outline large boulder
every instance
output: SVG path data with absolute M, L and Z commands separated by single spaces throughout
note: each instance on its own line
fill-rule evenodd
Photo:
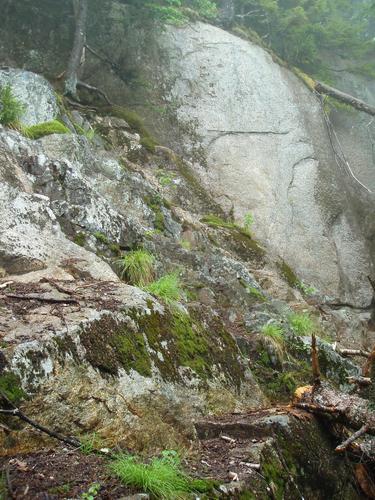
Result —
M 25 110 L 21 120 L 23 124 L 29 126 L 50 121 L 56 118 L 59 112 L 59 108 L 56 99 L 55 93 L 51 85 L 42 77 L 34 73 L 18 69 L 9 68 L 0 71 L 0 88 L 9 84 L 15 97 L 25 106 Z

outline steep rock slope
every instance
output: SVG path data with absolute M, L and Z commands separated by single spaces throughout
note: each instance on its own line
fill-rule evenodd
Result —
M 184 148 L 188 150 L 203 181 L 215 198 L 227 212 L 240 219 L 248 212 L 254 213 L 256 233 L 276 255 L 280 255 L 307 281 L 331 294 L 345 296 L 358 302 L 368 302 L 369 291 L 366 275 L 372 271 L 372 260 L 366 234 L 361 233 L 361 214 L 350 205 L 356 205 L 352 195 L 373 207 L 374 198 L 350 177 L 348 173 L 336 165 L 319 101 L 291 72 L 273 62 L 271 56 L 259 47 L 212 26 L 198 24 L 193 27 L 167 30 L 162 48 L 165 54 L 160 69 L 169 85 L 165 98 L 174 107 L 182 132 Z M 362 173 L 363 182 L 367 183 L 367 176 Z M 366 213 L 362 205 L 362 216 Z

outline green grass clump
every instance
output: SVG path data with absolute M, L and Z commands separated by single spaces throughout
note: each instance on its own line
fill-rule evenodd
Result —
M 79 449 L 83 454 L 88 455 L 104 447 L 104 443 L 101 437 L 96 433 L 91 433 L 93 434 L 86 434 L 81 437 L 80 440 L 81 445 Z
M 21 103 L 14 95 L 12 89 L 10 85 L 5 85 L 0 91 L 0 123 L 5 126 L 11 127 L 18 128 L 20 124 L 20 120 L 26 109 L 26 106 Z
M 117 264 L 120 269 L 120 276 L 122 279 L 126 278 L 132 285 L 144 286 L 148 285 L 154 277 L 154 271 L 155 257 L 149 252 L 142 249 L 138 249 L 127 253 L 117 260 Z
M 25 136 L 31 139 L 35 140 L 48 135 L 55 134 L 71 134 L 70 130 L 61 122 L 57 120 L 54 120 L 47 122 L 27 127 L 23 127 L 22 131 Z
M 112 471 L 126 485 L 149 493 L 153 498 L 163 500 L 176 500 L 186 498 L 188 493 L 200 491 L 201 492 L 206 492 L 212 489 L 212 484 L 203 480 L 193 480 L 182 470 L 180 460 L 176 452 L 170 451 L 164 451 L 161 457 L 154 458 L 148 463 L 142 463 L 138 457 L 125 454 L 119 455 L 113 462 L 110 467 Z
M 278 342 L 283 342 L 284 340 L 284 332 L 281 326 L 277 324 L 273 323 L 269 323 L 265 325 L 264 325 L 261 330 L 262 334 Z
M 291 327 L 296 334 L 302 336 L 306 336 L 311 334 L 317 328 L 313 320 L 308 313 L 293 313 L 288 316 L 288 320 Z
M 168 304 L 178 302 L 182 299 L 183 295 L 183 291 L 180 280 L 177 273 L 170 273 L 151 283 L 145 288 L 145 290 L 163 300 Z

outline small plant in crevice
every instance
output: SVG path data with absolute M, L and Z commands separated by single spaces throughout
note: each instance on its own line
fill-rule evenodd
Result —
M 187 498 L 190 493 L 206 493 L 213 489 L 214 485 L 212 481 L 193 479 L 184 472 L 181 465 L 181 460 L 176 451 L 165 450 L 160 457 L 153 458 L 147 463 L 142 462 L 139 457 L 126 454 L 120 454 L 110 465 L 111 471 L 120 479 L 122 483 L 130 487 L 134 487 L 142 491 L 149 493 L 153 498 L 161 500 L 175 500 Z
M 6 85 L 0 89 L 0 123 L 5 126 L 15 128 L 21 127 L 20 120 L 26 110 L 26 106 L 19 101 L 15 96 L 10 85 Z
M 308 313 L 291 313 L 288 317 L 288 321 L 294 333 L 301 336 L 308 336 L 316 330 L 316 325 L 314 321 Z
M 244 219 L 243 226 L 246 231 L 250 234 L 251 233 L 251 229 L 254 223 L 254 219 L 253 215 L 249 212 L 245 214 Z
M 261 330 L 262 334 L 280 343 L 284 343 L 284 332 L 283 328 L 279 325 L 275 323 L 268 323 L 263 326 Z
M 180 242 L 181 247 L 186 250 L 189 251 L 191 250 L 192 246 L 191 242 L 189 240 L 185 239 L 181 239 Z
M 91 433 L 93 434 L 86 434 L 81 437 L 80 440 L 81 445 L 80 445 L 79 449 L 83 454 L 88 455 L 104 447 L 104 443 L 101 437 L 96 433 Z
M 267 299 L 260 289 L 247 285 L 246 288 L 247 293 L 256 299 L 261 301 L 266 303 Z
M 151 283 L 143 289 L 163 300 L 168 304 L 173 304 L 181 301 L 184 296 L 184 291 L 182 287 L 181 281 L 179 277 L 177 271 L 163 276 L 157 280 Z
M 145 286 L 152 282 L 154 275 L 155 256 L 143 249 L 133 250 L 122 255 L 116 262 L 118 268 L 122 279 L 126 279 L 130 284 L 140 286 Z
M 101 488 L 101 484 L 99 483 L 92 483 L 87 491 L 87 492 L 82 493 L 79 498 L 83 500 L 95 500 L 97 497 Z

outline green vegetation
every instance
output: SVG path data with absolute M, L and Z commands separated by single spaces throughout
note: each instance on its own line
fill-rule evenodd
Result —
M 83 247 L 86 241 L 86 234 L 83 232 L 77 232 L 74 237 L 74 243 L 75 243 L 80 246 Z
M 18 128 L 20 125 L 20 120 L 26 109 L 26 108 L 14 95 L 12 89 L 10 85 L 6 85 L 0 89 L 0 122 L 2 125 L 14 128 Z
M 90 434 L 86 434 L 82 436 L 81 435 L 80 441 L 81 445 L 79 449 L 83 454 L 88 455 L 99 449 L 104 447 L 104 444 L 102 438 L 96 433 L 92 433 Z
M 34 140 L 38 139 L 47 135 L 56 134 L 71 134 L 70 130 L 61 122 L 57 120 L 52 121 L 43 123 L 40 124 L 22 128 L 22 133 L 27 137 Z
M 311 335 L 317 327 L 315 323 L 308 313 L 293 313 L 288 316 L 288 320 L 290 325 L 292 329 L 297 335 L 304 336 Z
M 154 275 L 154 271 L 155 257 L 149 252 L 143 249 L 138 249 L 125 254 L 119 259 L 116 262 L 120 270 L 120 276 L 122 279 L 126 278 L 131 285 L 145 286 L 152 282 Z
M 269 47 L 279 56 L 293 66 L 297 66 L 318 77 L 327 80 L 330 74 L 321 56 L 322 52 L 328 50 L 339 56 L 345 55 L 346 60 L 354 61 L 352 70 L 373 76 L 375 68 L 373 61 L 375 42 L 373 35 L 373 25 L 375 17 L 375 8 L 372 0 L 359 0 L 355 2 L 348 0 L 323 0 L 311 2 L 303 0 L 234 0 L 235 14 L 242 17 L 237 17 L 237 22 L 243 31 L 249 30 L 257 33 L 263 44 Z M 246 15 L 249 11 L 252 15 Z
M 101 487 L 100 483 L 92 483 L 89 488 L 88 491 L 81 494 L 79 498 L 83 500 L 95 500 L 101 488 Z
M 290 266 L 283 260 L 276 264 L 282 276 L 292 288 L 299 289 L 304 295 L 309 296 L 313 295 L 318 292 L 314 287 L 307 285 L 297 277 L 297 276 Z
M 102 233 L 98 231 L 96 232 L 94 232 L 93 235 L 96 239 L 96 240 L 105 245 L 108 245 L 109 243 L 108 239 L 105 234 Z
M 16 404 L 26 397 L 26 395 L 21 386 L 19 377 L 12 373 L 8 372 L 9 373 L 3 373 L 0 377 L 0 389 L 5 395 L 9 400 Z
M 87 138 L 89 142 L 93 141 L 98 132 L 97 131 L 95 128 L 90 128 L 87 130 L 82 127 L 76 123 L 73 123 L 73 125 L 75 129 L 78 134 L 83 136 Z
M 261 301 L 264 302 L 267 300 L 267 299 L 262 292 L 258 288 L 247 285 L 246 288 L 247 293 L 256 299 Z
M 248 212 L 249 213 L 246 213 L 244 217 L 244 221 L 243 225 L 246 231 L 251 232 L 252 225 L 254 224 L 254 218 L 252 214 Z
M 273 323 L 269 323 L 265 325 L 264 325 L 261 330 L 262 334 L 278 342 L 283 343 L 284 341 L 284 332 L 281 326 L 277 324 Z
M 173 182 L 173 177 L 167 172 L 162 169 L 158 169 L 156 172 L 156 175 L 162 187 L 166 187 L 172 184 Z
M 180 242 L 181 247 L 186 250 L 189 251 L 191 250 L 192 246 L 190 241 L 186 239 L 181 239 Z
M 155 217 L 154 226 L 155 224 L 155 229 L 161 232 L 165 231 L 165 217 L 163 212 L 162 207 L 171 208 L 167 201 L 157 194 L 153 195 L 144 197 L 145 202 L 150 209 L 154 212 Z
M 191 478 L 182 470 L 180 458 L 176 452 L 172 451 L 164 451 L 160 457 L 153 458 L 149 463 L 143 463 L 138 457 L 125 454 L 119 455 L 113 462 L 110 467 L 112 471 L 125 485 L 139 489 L 148 493 L 155 499 L 170 500 L 185 499 L 188 493 L 199 492 L 203 493 L 211 490 L 213 486 L 213 482 L 201 480 L 195 480 Z
M 150 293 L 161 299 L 168 304 L 172 304 L 179 301 L 183 298 L 184 294 L 180 279 L 176 272 L 168 274 L 153 282 L 144 288 Z

